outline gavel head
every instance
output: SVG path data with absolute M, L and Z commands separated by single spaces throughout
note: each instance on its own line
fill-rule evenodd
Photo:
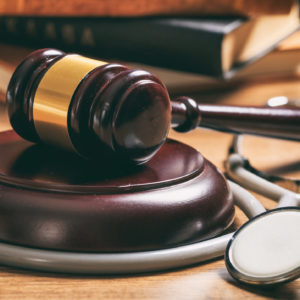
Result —
M 74 151 L 84 157 L 94 158 L 105 153 L 113 152 L 138 164 L 148 161 L 157 151 L 164 142 L 168 133 L 171 119 L 171 107 L 167 90 L 158 78 L 146 71 L 131 69 L 122 65 L 95 60 L 72 54 L 68 55 L 60 51 L 52 49 L 42 49 L 32 53 L 17 67 L 10 81 L 7 92 L 7 104 L 11 124 L 15 131 L 23 138 L 33 142 L 42 142 Z

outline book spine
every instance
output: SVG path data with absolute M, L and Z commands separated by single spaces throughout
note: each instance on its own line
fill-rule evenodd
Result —
M 270 14 L 284 14 L 289 13 L 295 0 L 240 0 L 236 1 L 230 0 L 163 0 L 165 1 L 157 0 L 101 0 L 63 0 L 65 1 L 49 0 L 44 1 L 38 0 L 11 0 L 7 1 L 1 1 L 0 6 L 0 15 L 53 16 L 129 16 L 162 15 L 180 15 L 227 14 L 236 14 L 250 16 L 256 16 Z
M 209 30 L 204 26 L 197 26 L 197 19 L 193 20 L 189 19 L 157 18 L 131 19 L 91 18 L 37 18 L 15 17 L 0 17 L 1 38 L 7 41 L 38 47 L 58 47 L 65 51 L 78 52 L 111 60 L 115 59 L 141 63 L 218 77 L 223 76 L 221 59 L 222 43 L 224 36 L 222 32 Z

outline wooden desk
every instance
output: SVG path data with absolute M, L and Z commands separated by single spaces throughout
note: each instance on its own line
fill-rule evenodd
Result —
M 91 277 L 62 275 L 42 273 L 3 267 L 0 268 L 0 291 L 1 299 L 146 299 L 250 299 L 254 298 L 261 299 L 300 299 L 300 279 L 282 286 L 268 289 L 241 286 L 228 275 L 223 259 L 219 259 L 198 265 L 159 273 L 127 276 L 95 276 Z M 293 98 L 300 97 L 300 85 L 298 79 L 288 79 L 271 83 L 265 82 L 259 82 L 248 85 L 242 85 L 232 90 L 222 93 L 209 93 L 195 96 L 200 100 L 218 101 L 219 103 L 242 104 L 261 104 L 271 96 L 285 95 Z M 171 131 L 170 136 L 194 146 L 205 156 L 223 170 L 223 162 L 227 154 L 227 150 L 231 140 L 231 135 L 204 130 L 197 130 L 188 134 L 178 134 Z M 289 142 L 280 142 L 272 140 L 253 139 L 248 142 L 252 145 L 248 151 L 248 155 L 259 154 L 263 155 L 261 143 L 265 143 L 264 149 L 268 150 L 268 160 L 272 162 L 293 164 L 299 166 L 300 158 L 299 145 Z M 264 156 L 258 155 L 255 161 L 256 165 L 266 168 L 270 168 Z M 237 209 L 236 227 L 241 225 L 247 218 Z M 2 110 L 0 125 L 2 130 L 9 127 Z M 267 208 L 274 207 L 274 203 L 270 200 L 259 198 Z M 289 149 L 289 156 L 283 156 L 285 149 Z

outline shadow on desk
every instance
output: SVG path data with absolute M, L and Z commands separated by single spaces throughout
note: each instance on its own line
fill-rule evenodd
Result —
M 299 293 L 294 289 L 293 284 L 292 282 L 287 284 L 268 287 L 261 287 L 248 285 L 240 283 L 234 280 L 229 274 L 226 269 L 221 269 L 218 273 L 221 279 L 225 281 L 230 285 L 237 288 L 241 288 L 246 291 L 252 293 L 254 297 L 254 295 L 261 296 L 273 299 L 299 299 Z

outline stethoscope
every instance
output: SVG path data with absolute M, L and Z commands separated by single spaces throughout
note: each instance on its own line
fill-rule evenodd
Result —
M 263 207 L 261 212 L 238 229 L 231 239 L 226 249 L 225 258 L 226 265 L 229 272 L 236 280 L 250 284 L 266 285 L 284 282 L 300 277 L 300 240 L 299 236 L 300 216 L 300 194 L 294 192 L 280 186 L 266 179 L 267 175 L 254 169 L 246 158 L 242 154 L 242 136 L 235 136 L 232 145 L 230 153 L 226 163 L 226 168 L 229 176 L 244 187 L 270 199 L 278 202 L 277 208 L 267 211 Z
M 226 266 L 230 274 L 239 281 L 251 284 L 266 285 L 284 282 L 298 278 L 300 274 L 300 241 L 299 237 L 300 219 L 300 194 L 279 186 L 260 176 L 260 172 L 253 172 L 247 159 L 243 156 L 241 146 L 242 135 L 234 137 L 230 154 L 226 163 L 226 169 L 230 178 L 234 179 L 237 183 L 227 180 L 233 195 L 234 202 L 245 214 L 250 219 L 235 232 L 192 244 L 166 249 L 138 252 L 122 253 L 85 253 L 38 249 L 4 243 L 0 243 L 0 264 L 43 271 L 66 273 L 91 274 L 123 274 L 149 272 L 166 270 L 191 265 L 202 262 L 225 255 Z M 278 202 L 277 208 L 267 211 L 263 206 L 246 188 Z

